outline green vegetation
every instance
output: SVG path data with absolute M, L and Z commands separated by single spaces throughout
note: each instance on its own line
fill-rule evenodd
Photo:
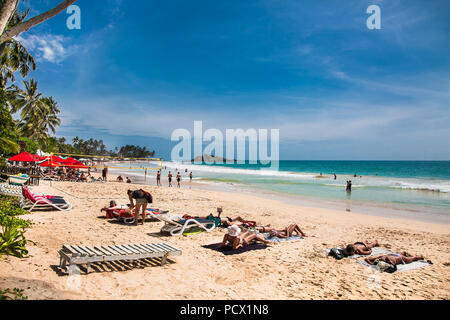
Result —
M 17 198 L 0 195 L 0 259 L 4 253 L 5 254 L 20 257 L 24 257 L 28 255 L 28 250 L 26 249 L 26 245 L 31 242 L 24 237 L 24 234 L 29 227 L 31 227 L 31 222 L 17 217 L 27 214 L 29 213 L 27 211 L 20 208 Z
M 8 288 L 4 290 L 0 290 L 0 300 L 26 300 L 29 298 L 23 294 L 24 290 L 22 289 L 15 288 L 12 290 Z

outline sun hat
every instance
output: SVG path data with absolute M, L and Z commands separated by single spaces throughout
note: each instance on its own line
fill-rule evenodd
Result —
M 228 228 L 228 234 L 231 236 L 235 237 L 239 235 L 241 231 L 239 227 L 237 225 L 233 225 L 229 227 Z

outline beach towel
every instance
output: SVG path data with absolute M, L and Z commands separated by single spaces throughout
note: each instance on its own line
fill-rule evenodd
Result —
M 425 267 L 431 264 L 426 261 L 416 261 L 409 264 L 404 264 L 396 265 L 397 269 L 397 273 L 398 272 L 417 269 Z M 356 261 L 360 264 L 367 267 L 370 267 L 378 271 L 380 271 L 377 265 L 372 265 L 363 260 L 358 260 L 360 261 Z
M 355 259 L 363 257 L 367 257 L 377 255 L 381 255 L 389 253 L 390 252 L 386 249 L 378 247 L 374 247 L 373 249 L 372 247 L 372 253 L 369 255 L 360 255 L 356 254 L 348 257 L 346 258 Z M 324 251 L 328 253 L 326 254 L 329 254 L 331 249 L 326 249 Z
M 267 240 L 276 243 L 290 241 L 295 241 L 303 239 L 303 237 L 301 236 L 292 236 L 288 238 L 271 237 L 269 233 L 262 233 L 261 235 Z
M 221 243 L 215 243 L 217 244 L 203 245 L 202 247 L 216 251 L 220 252 L 225 255 L 229 255 L 240 254 L 244 252 L 256 250 L 261 250 L 267 248 L 267 245 L 263 244 L 253 244 L 239 248 L 240 249 L 234 250 L 230 247 L 232 246 L 228 246 L 224 248 L 221 247 Z

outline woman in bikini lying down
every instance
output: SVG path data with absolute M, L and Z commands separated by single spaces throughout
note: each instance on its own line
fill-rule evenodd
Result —
M 270 236 L 275 237 L 284 238 L 288 238 L 295 234 L 299 236 L 303 236 L 303 237 L 307 236 L 305 234 L 300 228 L 297 224 L 290 224 L 289 226 L 283 229 L 278 230 L 275 228 L 266 227 L 264 226 L 260 227 L 256 227 L 257 232 L 265 233 L 269 232 Z
M 207 219 L 212 220 L 212 218 L 219 218 L 222 226 L 225 227 L 229 227 L 233 225 L 237 225 L 239 226 L 244 225 L 249 225 L 256 226 L 258 222 L 247 220 L 245 219 L 240 216 L 236 216 L 230 217 L 221 218 L 219 213 L 217 217 L 215 216 L 211 213 L 211 214 L 205 217 L 195 217 L 193 218 L 200 219 Z
M 373 241 L 375 242 L 369 243 L 366 239 L 366 242 L 356 242 L 353 244 L 348 244 L 345 249 L 345 251 L 349 257 L 355 254 L 364 255 L 370 255 L 372 252 L 372 248 L 379 246 L 379 244 L 377 240 Z
M 417 261 L 424 260 L 426 259 L 422 256 L 413 256 L 404 251 L 400 253 L 391 253 L 376 257 L 369 257 L 365 258 L 366 262 L 372 265 L 376 264 L 379 261 L 383 261 L 389 263 L 393 265 L 408 264 Z M 432 264 L 431 260 L 427 260 L 428 263 Z
M 237 225 L 233 225 L 228 228 L 228 233 L 224 237 L 222 243 L 222 247 L 226 247 L 229 242 L 232 246 L 232 250 L 236 250 L 240 248 L 251 244 L 251 243 L 259 241 L 265 244 L 270 244 L 271 242 L 259 236 L 252 232 L 248 231 L 241 233 L 240 229 Z

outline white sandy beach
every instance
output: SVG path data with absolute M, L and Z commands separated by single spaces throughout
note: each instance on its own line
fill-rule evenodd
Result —
M 100 209 L 113 199 L 120 203 L 127 203 L 126 191 L 131 185 L 113 182 L 103 183 L 84 183 L 54 182 L 42 181 L 41 186 L 31 188 L 36 192 L 61 195 L 74 205 L 70 212 L 35 212 L 25 217 L 36 224 L 25 234 L 37 245 L 29 245 L 30 257 L 25 259 L 6 257 L 0 261 L 0 288 L 17 287 L 25 290 L 24 294 L 31 299 L 286 299 L 450 299 L 450 226 L 360 214 L 338 210 L 291 205 L 283 201 L 264 198 L 264 194 L 254 195 L 206 190 L 132 185 L 132 188 L 144 188 L 153 194 L 154 202 L 152 207 L 168 210 L 173 214 L 207 215 L 222 206 L 225 216 L 238 215 L 280 228 L 295 221 L 308 236 L 303 240 L 275 244 L 266 249 L 228 256 L 201 246 L 222 241 L 225 230 L 217 229 L 211 232 L 179 237 L 161 237 L 158 233 L 163 223 L 151 222 L 134 227 L 105 219 Z M 58 251 L 63 244 L 91 245 L 106 244 L 152 243 L 167 242 L 181 249 L 184 254 L 163 267 L 151 263 L 104 265 L 87 275 L 82 271 L 81 276 L 68 276 L 58 268 L 59 260 Z M 435 263 L 422 269 L 401 272 L 376 274 L 351 259 L 337 260 L 327 257 L 324 249 L 357 241 L 378 240 L 381 245 L 395 252 L 404 250 L 413 255 L 422 254 Z

